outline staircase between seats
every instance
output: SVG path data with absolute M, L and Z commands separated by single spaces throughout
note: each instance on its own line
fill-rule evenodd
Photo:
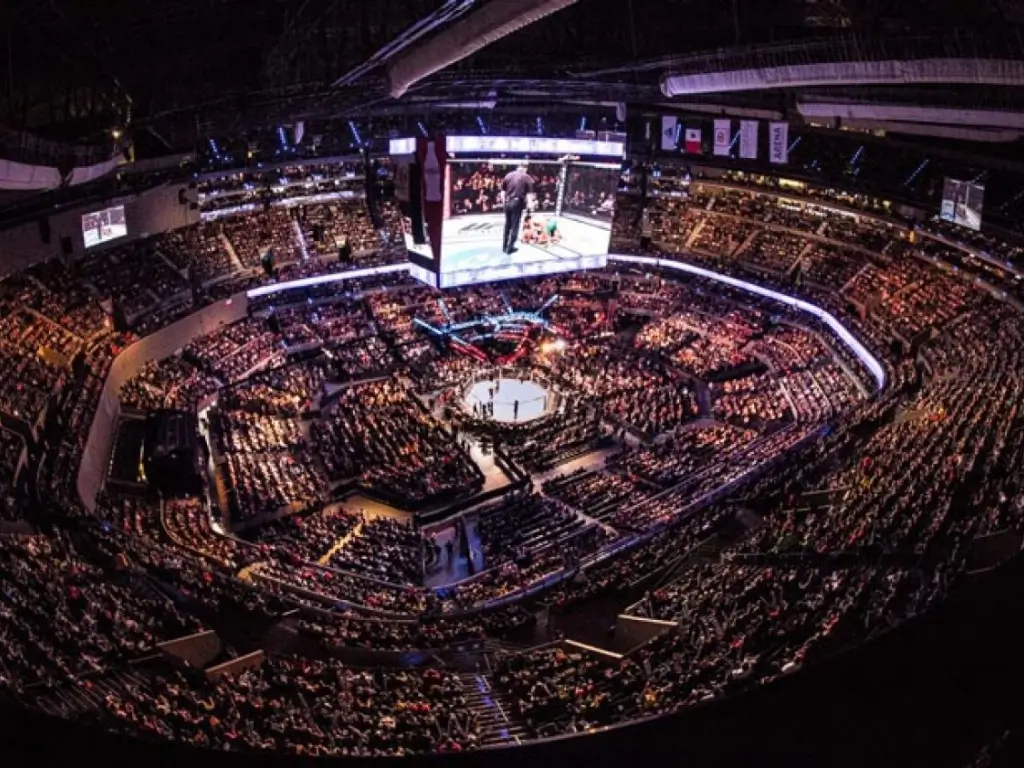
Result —
M 511 700 L 504 694 L 492 689 L 490 677 L 477 674 L 465 673 L 458 675 L 469 707 L 476 715 L 479 732 L 479 743 L 481 747 L 517 744 L 531 738 L 527 727 L 513 718 Z

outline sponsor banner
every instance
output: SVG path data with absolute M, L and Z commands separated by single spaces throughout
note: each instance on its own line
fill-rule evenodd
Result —
M 677 149 L 677 140 L 678 118 L 674 116 L 662 116 L 661 121 L 661 150 L 670 151 Z
M 784 122 L 770 122 L 769 147 L 769 159 L 772 164 L 784 164 L 788 162 L 788 123 Z
M 758 121 L 754 120 L 743 120 L 740 125 L 739 156 L 743 159 L 757 159 L 758 155 Z
M 685 132 L 684 148 L 687 154 L 701 154 L 702 150 L 702 133 L 700 128 L 687 128 Z
M 714 122 L 714 137 L 713 154 L 716 156 L 728 156 L 731 142 L 731 120 L 727 119 L 716 119 Z

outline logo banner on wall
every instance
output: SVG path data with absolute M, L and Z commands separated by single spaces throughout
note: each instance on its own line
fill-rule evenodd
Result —
M 700 128 L 687 128 L 685 132 L 685 140 L 684 145 L 686 153 L 695 154 L 702 154 L 702 133 Z
M 788 123 L 784 122 L 771 122 L 770 127 L 769 150 L 769 159 L 772 164 L 784 164 L 788 162 Z
M 714 122 L 714 139 L 713 154 L 716 156 L 728 156 L 731 143 L 731 120 L 727 119 L 716 119 Z
M 440 268 L 444 214 L 444 183 L 447 164 L 447 153 L 445 135 L 438 135 L 430 138 L 423 137 L 417 138 L 417 154 L 422 176 L 422 200 L 423 216 L 427 226 L 427 237 L 430 243 L 435 264 Z
M 739 156 L 743 159 L 757 159 L 758 155 L 758 122 L 755 120 L 742 120 L 740 126 L 740 139 Z
M 661 121 L 661 149 L 667 151 L 675 150 L 677 145 L 678 118 L 674 116 L 662 116 Z

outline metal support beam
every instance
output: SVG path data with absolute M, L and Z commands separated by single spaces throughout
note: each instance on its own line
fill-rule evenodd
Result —
M 1024 81 L 1024 61 L 1013 60 L 953 59 L 936 59 L 828 62 L 682 74 L 666 74 L 661 79 L 661 91 L 668 97 L 697 94 L 804 87 L 848 85 L 958 84 L 1020 86 Z

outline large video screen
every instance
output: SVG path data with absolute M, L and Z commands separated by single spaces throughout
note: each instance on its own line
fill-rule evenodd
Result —
M 605 266 L 608 251 L 616 191 L 621 169 L 620 164 L 571 161 L 528 161 L 526 170 L 533 180 L 533 200 L 518 220 L 518 234 L 512 253 L 505 253 L 506 216 L 501 197 L 502 181 L 524 161 L 516 159 L 466 160 L 450 160 L 448 167 L 448 195 L 440 274 L 440 287 L 445 287 Z
M 972 182 L 958 180 L 947 177 L 944 182 L 940 214 L 940 219 L 974 230 L 980 230 L 981 226 L 984 197 L 984 187 Z
M 88 248 L 123 237 L 128 234 L 124 206 L 116 206 L 82 216 L 82 229 L 85 248 Z

